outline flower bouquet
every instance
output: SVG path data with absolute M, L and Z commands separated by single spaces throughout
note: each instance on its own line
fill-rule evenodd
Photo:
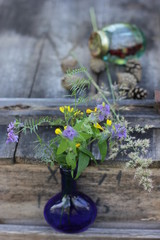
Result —
M 117 155 L 127 156 L 128 160 L 125 167 L 130 167 L 135 169 L 135 177 L 139 179 L 139 184 L 144 186 L 145 190 L 151 191 L 152 185 L 152 181 L 150 177 L 151 173 L 148 168 L 152 161 L 146 158 L 147 149 L 149 146 L 149 139 L 136 139 L 133 133 L 135 131 L 142 134 L 150 127 L 148 126 L 142 128 L 138 125 L 134 128 L 130 127 L 128 123 L 123 117 L 119 115 L 100 90 L 100 94 L 103 99 L 103 102 L 82 111 L 77 106 L 79 102 L 76 98 L 75 89 L 81 89 L 84 87 L 82 83 L 87 81 L 93 84 L 99 91 L 99 88 L 86 70 L 83 68 L 68 73 L 71 74 L 84 71 L 88 77 L 87 79 L 83 79 L 77 81 L 74 87 L 75 104 L 72 106 L 60 106 L 59 111 L 64 115 L 58 119 L 53 119 L 49 117 L 43 117 L 38 120 L 30 119 L 23 122 L 23 123 L 18 119 L 8 125 L 7 133 L 8 131 L 7 143 L 12 142 L 18 142 L 18 136 L 20 132 L 26 133 L 29 129 L 31 133 L 35 133 L 42 153 L 41 155 L 42 161 L 52 166 L 57 163 L 60 167 L 60 171 L 62 180 L 62 191 L 48 201 L 44 209 L 44 215 L 47 222 L 54 228 L 59 231 L 70 233 L 84 231 L 94 222 L 97 212 L 94 202 L 86 195 L 76 190 L 76 180 L 86 168 L 89 165 L 90 161 L 94 161 L 95 165 L 99 164 L 93 155 L 90 147 L 93 143 L 97 145 L 101 158 L 101 163 L 106 159 L 115 159 Z M 52 139 L 47 143 L 45 143 L 38 133 L 39 126 L 46 124 L 46 123 L 53 128 L 50 130 L 56 132 Z

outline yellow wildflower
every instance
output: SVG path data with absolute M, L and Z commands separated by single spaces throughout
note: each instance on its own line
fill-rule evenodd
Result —
M 79 110 L 75 112 L 74 115 L 75 116 L 80 115 L 84 115 L 82 114 L 84 113 Z
M 95 112 L 93 110 L 89 109 L 88 110 L 87 108 L 86 113 L 91 114 L 89 113 Z
M 61 128 L 56 128 L 55 133 L 58 135 L 62 133 L 63 132 L 59 129 Z
M 80 110 L 79 110 L 75 112 L 74 115 L 74 116 L 78 116 L 76 115 L 80 114 Z
M 76 146 L 76 148 L 79 148 L 81 144 L 79 143 L 77 143 Z
M 107 125 L 111 126 L 112 124 L 112 120 L 107 119 L 107 122 L 106 120 Z
M 74 108 L 72 108 L 69 106 L 61 106 L 59 109 L 63 114 L 66 109 L 68 112 L 73 112 Z
M 64 126 L 64 131 L 67 127 L 68 126 Z
M 74 108 L 71 108 L 69 105 L 67 109 L 68 109 L 68 112 L 73 112 Z
M 58 109 L 63 113 L 64 113 L 64 107 L 62 106 Z
M 91 114 L 89 113 L 96 112 L 97 112 L 97 108 L 96 106 L 94 110 L 88 109 L 87 108 L 86 113 Z
M 103 131 L 104 130 L 99 123 L 96 123 L 95 125 L 94 123 L 94 127 L 99 129 Z

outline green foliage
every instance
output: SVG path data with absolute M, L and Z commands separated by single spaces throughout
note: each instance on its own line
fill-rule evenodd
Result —
M 101 161 L 103 162 L 105 159 L 107 152 L 107 142 L 105 141 L 99 141 L 98 144 L 99 149 L 101 156 Z
M 86 155 L 88 155 L 88 158 L 89 156 L 91 160 L 95 160 L 93 161 L 97 164 L 96 160 L 92 153 L 87 149 L 82 147 L 80 147 L 80 151 Z
M 64 106 L 60 107 L 60 111 L 64 114 L 64 118 L 57 119 L 53 119 L 50 117 L 43 117 L 39 119 L 27 119 L 23 124 L 17 120 L 15 124 L 15 128 L 18 129 L 18 133 L 21 132 L 26 133 L 28 129 L 32 133 L 36 133 L 38 144 L 37 150 L 39 148 L 42 161 L 52 165 L 57 163 L 63 167 L 71 169 L 72 175 L 74 175 L 74 171 L 77 166 L 77 173 L 76 178 L 78 178 L 88 165 L 90 160 L 93 160 L 96 164 L 96 160 L 95 158 L 90 150 L 90 144 L 94 142 L 97 143 L 101 156 L 101 161 L 103 162 L 107 155 L 107 159 L 114 159 L 119 153 L 122 155 L 128 156 L 129 160 L 125 166 L 135 169 L 135 177 L 139 180 L 139 184 L 143 186 L 146 190 L 150 191 L 152 188 L 151 172 L 148 168 L 152 161 L 146 157 L 149 144 L 149 139 L 136 139 L 133 135 L 134 131 L 141 134 L 145 133 L 151 126 L 146 126 L 142 129 L 138 124 L 134 129 L 130 127 L 124 118 L 119 116 L 113 106 L 108 101 L 103 92 L 94 80 L 83 66 L 81 68 L 72 70 L 68 72 L 68 76 L 71 76 L 75 74 L 85 74 L 85 77 L 81 76 L 76 79 L 72 84 L 72 91 L 75 98 L 75 104 L 74 108 L 70 106 Z M 85 89 L 92 84 L 95 87 L 99 95 L 105 102 L 102 106 L 103 108 L 106 103 L 110 106 L 111 111 L 109 116 L 105 116 L 105 122 L 99 121 L 100 111 L 99 109 L 87 109 L 86 113 L 78 109 L 77 108 L 77 104 L 82 103 L 85 99 Z M 54 126 L 60 127 L 55 130 L 56 136 L 53 133 L 53 137 L 48 143 L 44 143 L 42 139 L 38 134 L 39 127 L 44 125 L 49 125 L 52 132 Z M 77 133 L 74 138 L 70 138 L 62 134 L 65 130 L 65 126 L 69 126 Z M 125 137 L 120 137 L 119 133 L 116 132 L 116 125 L 125 128 L 127 133 Z M 107 65 L 107 73 L 112 92 L 113 100 L 116 101 L 112 86 L 111 76 Z M 84 94 L 77 100 L 77 94 Z
M 60 119 L 54 119 L 50 117 L 46 116 L 47 117 L 42 117 L 39 119 L 26 119 L 24 122 L 22 127 L 22 131 L 26 134 L 27 130 L 30 130 L 30 133 L 35 132 L 37 131 L 39 126 L 41 126 L 45 124 L 47 124 L 51 126 L 64 126 L 64 120 Z M 18 124 L 20 124 L 18 120 L 17 123 Z
M 69 153 L 66 155 L 66 162 L 69 167 L 71 167 L 71 170 L 74 170 L 76 167 L 76 157 L 75 153 L 71 152 L 67 152 Z
M 79 67 L 81 68 L 77 68 L 70 70 L 72 69 L 68 69 L 67 71 L 67 75 L 70 76 L 74 75 L 78 73 L 83 73 L 87 71 L 88 70 L 84 67 Z
M 67 150 L 68 146 L 68 141 L 64 138 L 62 138 L 57 151 L 57 155 L 61 154 Z
M 90 159 L 90 157 L 84 153 L 80 151 L 79 154 L 78 163 L 77 174 L 75 178 L 76 180 L 80 175 L 84 170 L 85 170 L 89 163 Z

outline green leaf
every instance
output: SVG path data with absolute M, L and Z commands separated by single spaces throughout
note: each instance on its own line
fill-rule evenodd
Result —
M 98 142 L 98 146 L 100 151 L 101 157 L 101 158 L 102 163 L 105 159 L 107 152 L 107 142 L 105 141 L 101 142 Z
M 86 140 L 90 139 L 92 135 L 87 133 L 82 132 L 78 134 L 82 137 L 82 138 Z
M 80 151 L 79 153 L 78 166 L 77 170 L 77 174 L 75 178 L 76 180 L 80 175 L 84 170 L 85 170 L 89 163 L 90 157 L 84 153 Z
M 100 130 L 98 128 L 92 127 L 92 130 L 95 136 L 99 134 L 100 132 Z
M 77 153 L 76 148 L 76 143 L 73 139 L 73 141 L 68 141 L 68 145 L 71 149 L 72 147 L 73 152 L 76 154 Z
M 79 131 L 81 129 L 82 125 L 84 122 L 84 120 L 79 120 L 81 121 L 77 121 L 76 125 L 74 127 L 75 130 Z
M 71 168 L 73 171 L 76 167 L 76 156 L 73 152 L 69 152 L 66 157 L 66 162 L 69 167 L 71 167 Z
M 86 148 L 80 147 L 79 150 L 87 155 L 94 160 L 95 163 L 97 164 L 96 160 L 92 153 L 87 149 Z
M 62 153 L 67 150 L 68 146 L 68 143 L 66 139 L 62 138 L 62 139 L 59 146 L 57 151 L 57 155 L 61 154 Z

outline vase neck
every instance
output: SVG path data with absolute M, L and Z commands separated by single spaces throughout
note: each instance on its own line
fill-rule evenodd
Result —
M 76 191 L 76 181 L 72 178 L 71 173 L 71 171 L 66 169 L 60 168 L 61 178 L 62 190 L 62 194 L 65 195 L 69 195 Z

